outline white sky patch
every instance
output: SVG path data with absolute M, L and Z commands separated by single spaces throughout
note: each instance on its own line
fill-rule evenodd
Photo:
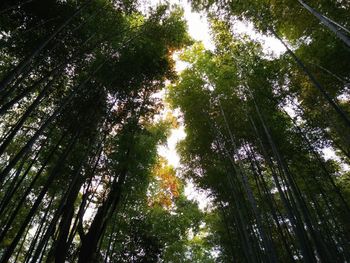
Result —
M 181 126 L 177 129 L 173 129 L 167 141 L 167 145 L 162 145 L 158 147 L 158 154 L 166 158 L 169 164 L 175 167 L 176 168 L 178 168 L 180 164 L 180 158 L 176 151 L 176 146 L 179 141 L 185 138 L 186 135 L 183 126 Z
M 324 155 L 324 157 L 326 160 L 333 159 L 338 159 L 339 162 L 339 158 L 335 153 L 334 149 L 330 148 L 332 147 L 327 147 L 322 150 L 322 151 Z
M 210 209 L 212 208 L 212 204 L 211 199 L 209 195 L 210 193 L 204 190 L 200 189 L 198 189 L 194 183 L 190 181 L 187 181 L 187 183 L 185 187 L 184 192 L 188 199 L 191 200 L 195 201 L 198 203 L 198 207 L 202 210 Z
M 176 3 L 180 5 L 184 8 L 184 15 L 186 20 L 188 24 L 188 29 L 190 36 L 196 40 L 201 41 L 202 41 L 204 45 L 205 48 L 210 50 L 214 50 L 215 47 L 211 39 L 210 33 L 209 24 L 206 17 L 202 14 L 192 12 L 191 8 L 188 2 L 181 0 L 175 1 L 177 0 L 174 0 L 170 2 Z
M 180 60 L 179 56 L 181 52 L 176 52 L 173 54 L 173 58 L 175 61 L 176 62 L 175 67 L 176 72 L 180 72 L 184 70 L 190 66 L 190 64 L 181 60 Z
M 184 9 L 184 17 L 187 22 L 188 26 L 188 31 L 192 38 L 198 41 L 202 41 L 206 49 L 214 50 L 214 46 L 211 40 L 210 33 L 209 24 L 205 15 L 196 12 L 192 12 L 191 7 L 189 2 L 185 0 L 170 0 L 169 3 L 172 4 L 176 4 L 180 6 Z M 156 6 L 159 4 L 167 2 L 163 0 L 143 0 L 143 5 L 145 10 L 149 6 Z
M 274 37 L 261 34 L 255 30 L 253 23 L 240 21 L 236 20 L 234 23 L 233 29 L 234 33 L 241 34 L 245 34 L 247 35 L 251 38 L 261 43 L 264 53 L 274 58 L 277 57 L 286 52 L 286 48 L 283 45 L 278 39 Z
M 187 1 L 181 0 L 171 0 L 170 3 L 177 4 L 183 7 L 184 11 L 184 17 L 188 24 L 188 31 L 192 38 L 198 41 L 202 41 L 206 49 L 214 51 L 215 47 L 210 35 L 210 30 L 209 23 L 205 15 L 201 13 L 193 12 L 190 5 Z M 277 57 L 284 53 L 286 50 L 282 43 L 276 38 L 271 36 L 267 36 L 259 33 L 254 29 L 253 23 L 249 22 L 243 22 L 237 20 L 234 24 L 233 29 L 235 33 L 240 34 L 246 34 L 253 39 L 259 41 L 262 45 L 263 49 L 265 53 L 274 56 L 272 57 Z M 160 3 L 161 1 L 152 0 L 152 2 Z
M 342 173 L 350 171 L 350 167 L 347 163 L 343 162 L 339 156 L 337 155 L 335 149 L 331 147 L 324 147 L 326 148 L 322 149 L 323 157 L 327 160 L 335 160 L 340 165 L 341 171 Z

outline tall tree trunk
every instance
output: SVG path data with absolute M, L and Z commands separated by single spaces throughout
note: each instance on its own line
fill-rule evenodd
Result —
M 232 155 L 229 154 L 228 157 L 237 175 L 240 174 L 242 178 L 242 184 L 248 198 L 248 200 L 252 208 L 257 224 L 259 231 L 269 258 L 269 262 L 277 262 L 277 258 L 272 244 L 266 235 L 262 221 L 261 213 L 258 208 L 251 188 L 248 182 L 248 179 L 245 173 L 241 164 L 241 158 L 239 153 L 237 153 L 238 157 L 237 168 L 234 159 L 233 161 Z M 227 121 L 226 116 L 221 104 L 220 98 L 218 98 L 218 103 L 220 110 L 222 116 L 225 124 L 225 127 L 229 135 L 230 141 L 233 147 L 233 152 L 236 152 L 238 149 L 237 145 L 230 127 Z
M 7 190 L 0 203 L 0 216 L 1 214 L 3 205 L 6 204 L 8 204 L 12 197 L 12 194 L 16 191 L 13 191 L 16 186 L 21 183 L 21 179 L 24 177 L 20 178 L 19 177 L 22 172 L 24 165 L 27 160 L 28 156 L 24 156 L 22 160 L 14 174 L 13 178 L 11 178 L 11 182 L 9 186 L 8 185 Z M 3 188 L 3 189 L 5 193 L 5 188 Z
M 252 244 L 250 240 L 249 235 L 247 231 L 248 228 L 246 224 L 247 223 L 242 213 L 243 209 L 241 203 L 237 200 L 241 200 L 239 191 L 240 182 L 235 183 L 232 178 L 235 178 L 235 175 L 230 176 L 233 172 L 226 168 L 227 172 L 226 175 L 227 181 L 231 190 L 232 200 L 234 208 L 235 208 L 232 214 L 235 221 L 235 225 L 240 238 L 241 243 L 243 248 L 243 253 L 247 262 L 257 262 L 257 256 L 256 258 L 257 253 L 254 253 Z M 224 147 L 223 148 L 224 143 L 221 137 L 222 137 L 218 127 L 216 127 L 217 123 L 211 120 L 211 118 L 208 112 L 203 111 L 203 114 L 208 116 L 209 120 L 208 124 L 211 130 L 214 135 L 214 142 L 216 146 L 220 153 L 220 157 L 228 156 L 230 155 Z M 244 203 L 243 199 L 242 203 Z M 256 240 L 256 238 L 253 239 Z
M 29 151 L 38 138 L 42 133 L 53 121 L 60 114 L 64 108 L 73 98 L 75 94 L 83 88 L 84 88 L 86 83 L 99 71 L 106 62 L 106 60 L 99 64 L 99 66 L 91 73 L 92 74 L 88 77 L 73 90 L 70 93 L 63 101 L 59 107 L 55 109 L 55 110 L 44 122 L 41 126 L 35 133 L 22 149 L 10 160 L 8 165 L 1 171 L 0 176 L 0 185 L 11 170 L 17 163 L 22 157 L 25 154 Z
M 254 247 L 248 232 L 249 227 L 246 218 L 243 214 L 243 211 L 248 211 L 244 207 L 245 201 L 242 197 L 244 196 L 241 190 L 241 182 L 238 181 L 236 177 L 238 175 L 232 173 L 229 168 L 226 168 L 227 171 L 226 176 L 231 190 L 232 200 L 234 208 L 233 213 L 235 221 L 237 230 L 240 236 L 240 239 L 242 243 L 243 249 L 244 254 L 247 262 L 258 262 L 257 255 L 254 251 Z M 223 146 L 224 144 L 220 139 L 216 139 L 216 144 L 221 153 L 222 156 L 228 156 L 230 155 Z M 258 238 L 254 237 L 253 241 L 256 242 Z M 220 129 L 213 129 L 217 131 Z
M 18 102 L 31 92 L 37 87 L 48 80 L 52 80 L 55 79 L 68 64 L 80 59 L 84 54 L 93 50 L 96 46 L 95 44 L 93 47 L 88 49 L 88 50 L 82 52 L 79 50 L 77 51 L 68 58 L 63 61 L 56 66 L 44 76 L 39 79 L 36 81 L 30 86 L 26 88 L 9 101 L 3 105 L 0 109 L 0 116 L 4 114 L 10 108 L 16 103 Z M 7 97 L 9 97 L 14 90 L 14 86 L 10 90 L 5 93 L 4 94 L 0 100 L 0 105 L 5 101 Z M 88 38 L 81 44 L 82 46 L 89 42 L 96 34 L 95 32 L 93 35 Z M 44 90 L 47 85 L 50 85 L 47 83 L 44 88 Z
M 273 28 L 269 27 L 268 26 L 269 29 L 272 33 L 283 45 L 286 49 L 289 54 L 291 55 L 298 65 L 309 79 L 312 84 L 318 89 L 326 100 L 334 109 L 339 115 L 347 126 L 350 128 L 350 119 L 346 112 L 340 107 L 327 91 L 318 81 L 308 68 L 307 68 L 301 60 L 288 46 L 285 42 L 281 39 Z
M 19 247 L 17 252 L 16 255 L 15 260 L 14 258 L 14 263 L 16 263 L 18 259 L 23 247 L 26 240 L 26 238 L 28 234 L 31 227 L 32 221 L 33 223 L 33 218 L 27 227 L 27 229 L 22 238 L 22 242 L 20 243 L 20 247 Z
M 40 148 L 35 155 L 32 160 L 26 168 L 18 182 L 14 180 L 13 183 L 16 183 L 11 185 L 5 195 L 1 201 L 0 206 L 0 215 L 1 215 L 5 208 L 10 202 L 14 195 L 17 191 L 20 186 L 33 166 L 34 164 L 37 160 L 42 149 L 43 149 L 44 145 L 41 145 Z M 26 156 L 23 157 L 23 162 L 25 162 L 29 161 Z M 48 142 L 48 139 L 46 139 L 44 143 L 44 144 Z
M 282 171 L 287 177 L 288 185 L 290 185 L 292 191 L 291 196 L 292 203 L 294 206 L 294 202 L 292 197 L 294 193 L 295 199 L 296 199 L 295 204 L 296 209 L 294 210 L 294 214 L 299 217 L 298 213 L 298 208 L 299 208 L 303 216 L 312 240 L 313 241 L 317 251 L 322 260 L 326 262 L 331 259 L 331 257 L 327 248 L 323 242 L 323 240 L 319 233 L 315 231 L 310 214 L 305 203 L 305 201 L 298 187 L 287 166 L 279 153 L 270 133 L 264 121 L 258 106 L 254 98 L 253 97 L 253 101 L 259 118 L 262 124 L 272 150 L 280 167 Z
M 302 222 L 300 222 L 300 217 L 296 218 L 294 214 L 293 208 L 284 191 L 281 185 L 280 181 L 274 168 L 273 167 L 273 163 L 270 159 L 260 137 L 261 136 L 258 131 L 256 126 L 252 118 L 249 118 L 251 124 L 253 129 L 256 134 L 261 146 L 261 150 L 263 151 L 265 158 L 270 167 L 272 176 L 273 178 L 279 194 L 286 210 L 287 214 L 300 245 L 301 252 L 304 258 L 309 262 L 316 262 L 316 259 L 314 255 L 313 250 L 310 246 L 309 241 L 305 232 Z
M 279 235 L 278 240 L 281 240 L 287 253 L 289 257 L 289 261 L 292 262 L 294 261 L 292 251 L 290 246 L 287 242 L 288 235 L 286 236 L 282 226 L 278 217 L 283 218 L 282 214 L 279 212 L 277 213 L 276 209 L 277 205 L 276 202 L 271 194 L 270 190 L 268 188 L 259 164 L 258 160 L 255 158 L 253 150 L 247 147 L 246 150 L 251 167 L 256 180 L 256 184 L 260 193 L 260 189 L 259 185 L 261 184 L 264 195 L 260 194 L 262 200 L 264 198 L 270 210 L 273 219 L 277 227 L 277 231 Z M 289 232 L 288 228 L 284 229 L 288 234 Z
M 318 19 L 319 19 L 321 23 L 322 23 L 330 30 L 337 35 L 337 37 L 343 41 L 349 48 L 350 46 L 350 37 L 347 36 L 340 31 L 340 29 L 345 30 L 343 31 L 349 32 L 347 29 L 341 26 L 323 15 L 322 15 L 314 9 L 308 5 L 302 0 L 297 0 L 302 6 Z
M 112 184 L 111 190 L 106 200 L 98 210 L 92 222 L 88 232 L 85 236 L 81 237 L 82 240 L 79 255 L 78 263 L 93 263 L 97 246 L 99 242 L 101 235 L 103 232 L 111 215 L 114 211 L 116 207 L 119 203 L 121 196 L 121 191 L 127 175 L 127 167 L 124 167 L 121 171 L 117 180 L 117 177 Z M 126 155 L 129 156 L 130 149 Z
M 22 127 L 22 126 L 31 114 L 39 104 L 47 93 L 48 93 L 53 84 L 55 80 L 56 79 L 52 79 L 44 88 L 39 94 L 33 102 L 27 109 L 20 119 L 19 119 L 15 125 L 11 130 L 7 137 L 3 140 L 1 145 L 0 146 L 0 156 L 2 155 L 17 133 Z
M 90 179 L 86 188 L 86 192 L 84 193 L 74 222 L 72 228 L 71 232 L 68 238 L 67 244 L 70 245 L 72 242 L 75 235 L 78 230 L 82 225 L 83 216 L 86 210 L 86 207 L 90 206 L 87 202 L 89 195 L 89 190 L 92 184 L 92 180 L 101 157 L 102 153 L 102 146 L 99 151 L 98 157 L 93 168 L 91 172 Z M 83 230 L 82 227 L 79 235 L 84 236 Z M 97 188 L 99 185 L 99 183 L 97 183 Z M 90 197 L 93 198 L 93 197 L 94 196 Z
M 58 142 L 44 162 L 41 167 L 38 171 L 28 187 L 27 188 L 18 202 L 14 210 L 7 221 L 5 226 L 2 230 L 0 236 L 0 242 L 3 240 L 8 230 L 12 225 L 13 221 L 16 217 L 19 211 L 20 210 L 31 191 L 32 191 L 35 184 L 40 177 L 42 173 L 46 167 L 48 163 L 56 152 L 61 143 L 62 139 L 63 141 L 64 136 L 62 136 L 61 140 Z
M 4 90 L 18 75 L 22 73 L 22 72 L 31 62 L 35 57 L 39 55 L 42 50 L 46 47 L 49 42 L 55 38 L 57 34 L 61 32 L 72 20 L 82 12 L 82 10 L 88 6 L 92 0 L 88 0 L 80 7 L 68 18 L 50 35 L 29 55 L 23 60 L 10 72 L 6 75 L 0 83 L 0 91 Z
M 235 246 L 230 237 L 231 237 L 232 233 L 231 234 L 230 224 L 229 224 L 225 209 L 222 202 L 220 200 L 219 205 L 222 216 L 222 220 L 224 224 L 227 231 L 226 233 L 229 240 L 230 248 L 230 253 L 231 258 L 235 258 Z
M 34 236 L 30 244 L 30 246 L 26 253 L 26 254 L 25 258 L 23 262 L 26 263 L 29 261 L 30 257 L 31 256 L 40 237 L 42 233 L 42 231 L 46 226 L 48 223 L 48 217 L 52 203 L 54 199 L 54 196 L 52 196 L 44 214 L 41 220 Z
M 12 255 L 12 254 L 25 230 L 27 225 L 36 212 L 43 199 L 52 183 L 56 179 L 57 175 L 62 167 L 66 158 L 73 148 L 77 140 L 78 133 L 71 141 L 69 145 L 66 148 L 66 149 L 61 155 L 56 165 L 53 170 L 48 177 L 40 192 L 31 208 L 29 212 L 26 216 L 22 224 L 15 237 L 5 251 L 0 260 L 0 263 L 7 263 Z
M 89 142 L 86 151 L 86 155 L 82 159 L 77 170 L 75 175 L 70 183 L 70 189 L 66 198 L 65 199 L 65 203 L 62 209 L 61 221 L 58 228 L 58 232 L 57 239 L 54 243 L 53 247 L 50 252 L 50 255 L 55 259 L 55 263 L 64 263 L 66 258 L 67 253 L 69 248 L 68 238 L 75 209 L 74 205 L 77 198 L 78 198 L 79 192 L 84 182 L 85 178 L 81 173 L 81 172 L 90 153 L 90 150 L 92 146 L 92 142 Z M 50 261 L 52 257 L 48 257 L 47 261 Z

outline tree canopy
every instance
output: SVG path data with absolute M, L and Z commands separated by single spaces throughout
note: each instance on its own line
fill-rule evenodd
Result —
M 301 0 L 267 1 L 191 1 L 192 8 L 207 16 L 214 48 L 210 51 L 188 34 L 183 8 L 165 2 L 141 12 L 138 0 L 48 0 L 4 0 L 0 5 L 0 263 L 13 262 L 105 262 L 348 262 L 350 258 L 350 89 L 350 6 L 348 1 L 305 1 Z M 182 165 L 173 167 L 158 149 L 180 125 L 187 135 L 177 146 Z M 236 31 L 236 24 L 241 22 L 251 25 L 255 35 L 269 36 L 280 41 L 286 50 L 279 55 L 267 53 L 258 39 Z M 190 188 L 198 198 L 200 191 L 206 193 L 204 209 L 186 193 Z M 187 66 L 182 72 L 176 72 L 175 53 Z M 163 112 L 180 111 L 179 118 Z

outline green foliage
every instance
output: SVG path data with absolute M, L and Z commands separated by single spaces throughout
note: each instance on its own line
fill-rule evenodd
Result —
M 310 79 L 311 73 L 346 114 L 350 115 L 349 96 L 350 67 L 348 47 L 303 6 L 303 0 L 191 1 L 193 7 L 207 13 L 215 49 L 210 51 L 189 36 L 183 10 L 167 3 L 161 4 L 144 14 L 137 10 L 140 1 L 128 0 L 55 1 L 31 0 L 6 1 L 0 2 L 0 263 L 13 262 L 175 262 L 343 262 L 349 261 L 350 201 L 349 166 L 350 146 L 349 128 Z M 170 166 L 158 153 L 158 146 L 166 143 L 172 128 L 179 125 L 172 115 L 161 121 L 155 122 L 164 105 L 156 94 L 165 88 L 165 82 L 172 82 L 167 89 L 167 103 L 181 111 L 186 137 L 178 146 L 182 164 L 179 170 Z M 237 20 L 251 24 L 258 34 L 281 36 L 300 61 L 289 52 L 276 57 L 265 54 L 261 43 L 233 30 Z M 346 28 L 350 26 L 348 1 L 311 0 L 306 3 L 327 19 L 333 19 Z M 202 210 L 184 194 L 187 181 L 207 194 L 211 204 Z M 180 75 L 175 71 L 173 53 L 179 51 L 181 59 L 189 65 Z M 340 158 L 326 160 L 322 153 L 327 147 Z M 301 60 L 307 68 L 299 68 Z
M 211 191 L 217 207 L 214 214 L 221 219 L 209 228 L 216 245 L 221 248 L 218 260 L 230 261 L 234 257 L 237 261 L 248 262 L 254 256 L 256 260 L 269 261 L 274 257 L 282 262 L 302 252 L 298 249 L 305 249 L 301 243 L 297 225 L 299 221 L 318 232 L 316 241 L 320 236 L 324 236 L 324 244 L 315 244 L 329 247 L 328 253 L 338 257 L 348 257 L 334 248 L 343 241 L 333 241 L 327 237 L 331 221 L 335 220 L 340 233 L 348 233 L 348 224 L 339 211 L 348 214 L 343 198 L 348 190 L 342 189 L 340 194 L 333 182 L 338 178 L 346 178 L 346 174 L 342 173 L 334 166 L 324 160 L 319 153 L 324 146 L 328 144 L 327 139 L 321 138 L 317 132 L 326 123 L 319 120 L 316 124 L 293 119 L 285 112 L 288 99 L 295 94 L 287 92 L 294 89 L 293 85 L 301 82 L 288 79 L 293 74 L 301 74 L 288 72 L 291 63 L 284 57 L 273 59 L 264 57 L 261 46 L 245 36 L 232 33 L 229 23 L 212 18 L 211 29 L 216 48 L 213 52 L 205 50 L 201 44 L 196 44 L 181 54 L 181 58 L 191 65 L 180 74 L 179 81 L 170 87 L 168 100 L 174 108 L 179 108 L 183 113 L 186 138 L 179 146 L 183 164 L 183 173 L 200 187 Z M 310 111 L 302 94 L 297 100 L 301 99 L 301 107 Z M 313 110 L 324 115 L 325 104 Z M 304 85 L 309 85 L 308 91 L 313 89 L 303 75 Z M 302 213 L 302 217 L 290 218 L 293 213 Z M 328 123 L 336 120 L 334 113 L 331 118 L 327 119 Z M 296 220 L 288 228 L 286 222 L 290 220 Z M 328 217 L 329 213 L 333 213 L 337 219 Z M 306 112 L 299 118 L 308 118 Z M 333 131 L 339 136 L 343 133 Z M 298 241 L 296 246 L 289 245 Z

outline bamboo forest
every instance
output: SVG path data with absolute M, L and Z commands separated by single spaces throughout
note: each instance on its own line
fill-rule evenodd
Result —
M 39 262 L 84 263 L 163 262 L 167 263 L 350 262 L 350 0 L 0 0 L 0 263 L 35 263 Z

